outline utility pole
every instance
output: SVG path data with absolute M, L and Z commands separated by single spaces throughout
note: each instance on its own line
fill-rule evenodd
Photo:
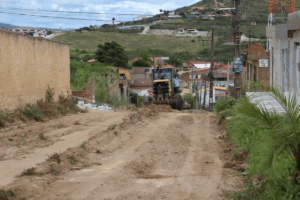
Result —
M 214 26 L 212 29 L 212 33 L 211 37 L 212 35 L 211 48 L 211 63 L 209 75 L 210 77 L 210 84 L 209 101 L 209 110 L 212 111 L 213 111 L 213 80 L 214 70 L 213 72 L 214 66 Z
M 229 89 L 229 59 L 228 61 L 227 74 L 227 92 Z
M 207 77 L 205 74 L 205 81 L 204 88 L 204 92 L 203 105 L 203 110 L 205 110 L 206 102 L 206 77 Z
M 235 57 L 239 57 L 241 56 L 240 45 L 240 26 L 241 18 L 240 0 L 235 0 L 235 14 L 233 23 L 234 35 L 235 53 Z M 234 89 L 235 99 L 237 99 L 241 96 L 242 78 L 242 73 L 240 72 L 235 72 L 234 75 L 235 76 L 234 81 L 234 85 L 235 91 Z

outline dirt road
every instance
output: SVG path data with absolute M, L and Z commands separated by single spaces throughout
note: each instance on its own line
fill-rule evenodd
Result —
M 223 199 L 228 191 L 232 191 L 240 180 L 234 176 L 233 170 L 222 167 L 227 161 L 224 152 L 225 142 L 217 137 L 224 131 L 216 123 L 216 119 L 213 113 L 206 112 L 174 111 L 165 107 L 149 107 L 138 110 L 125 110 L 118 112 L 103 113 L 102 112 L 74 115 L 71 120 L 63 118 L 58 121 L 90 121 L 87 126 L 82 125 L 85 129 L 72 132 L 70 136 L 82 133 L 84 137 L 69 143 L 70 139 L 66 138 L 51 145 L 43 148 L 35 149 L 23 159 L 19 160 L 14 158 L 0 161 L 1 172 L 0 177 L 0 183 L 5 185 L 4 189 L 10 194 L 14 194 L 16 197 L 30 199 L 93 199 L 97 200 L 128 199 L 190 199 Z M 29 168 L 45 159 L 44 152 L 59 152 L 50 156 L 47 161 L 43 162 L 32 171 L 28 171 L 11 183 L 7 185 L 11 180 L 11 174 L 4 166 L 11 166 L 14 172 L 21 173 L 23 167 Z M 83 145 L 77 142 L 88 141 Z M 20 167 L 12 167 L 20 163 Z M 96 116 L 101 115 L 102 121 Z M 5 182 L 2 177 L 6 177 Z M 107 130 L 103 129 L 104 125 Z

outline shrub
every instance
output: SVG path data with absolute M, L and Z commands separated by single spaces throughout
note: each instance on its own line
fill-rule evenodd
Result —
M 37 106 L 38 105 L 33 104 L 31 105 L 26 105 L 25 109 L 23 110 L 25 111 L 21 111 L 23 115 L 27 117 L 28 118 L 34 119 L 34 120 L 42 122 L 44 121 L 43 118 L 43 116 L 41 112 Z
M 183 95 L 183 99 L 185 102 L 186 100 L 188 104 L 190 104 L 192 109 L 195 109 L 195 101 L 193 97 L 192 93 L 187 93 Z
M 216 103 L 214 107 L 214 112 L 217 112 L 218 113 L 225 110 L 230 108 L 235 104 L 235 100 L 232 98 L 219 98 Z

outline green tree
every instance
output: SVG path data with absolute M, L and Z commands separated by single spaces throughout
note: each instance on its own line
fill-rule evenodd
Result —
M 174 57 L 170 57 L 169 60 L 164 61 L 167 62 L 167 63 L 172 65 L 176 67 L 182 67 L 183 63 L 181 59 L 179 58 Z
M 133 62 L 133 66 L 136 67 L 150 67 L 152 63 L 153 64 L 154 64 L 153 60 L 152 60 L 149 58 L 150 56 L 148 52 L 144 52 L 146 53 L 142 53 L 139 55 L 143 58 L 139 60 Z
M 50 35 L 54 33 L 51 31 L 47 31 L 47 35 Z
M 96 52 L 96 58 L 97 58 L 99 62 L 104 63 L 110 64 L 119 67 L 128 68 L 128 58 L 124 51 L 125 48 L 121 46 L 121 45 L 114 41 L 112 42 L 106 42 L 104 45 L 100 44 L 97 46 L 98 48 Z

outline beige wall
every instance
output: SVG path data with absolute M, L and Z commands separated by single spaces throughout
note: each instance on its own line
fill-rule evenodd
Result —
M 37 100 L 41 99 L 45 99 L 46 90 L 48 85 L 55 88 L 55 100 L 57 100 L 59 94 L 71 94 L 70 85 L 70 69 L 69 48 L 68 44 L 40 38 L 35 38 L 2 30 L 0 30 L 0 110 L 12 110 L 24 107 L 28 103 L 36 103 Z

